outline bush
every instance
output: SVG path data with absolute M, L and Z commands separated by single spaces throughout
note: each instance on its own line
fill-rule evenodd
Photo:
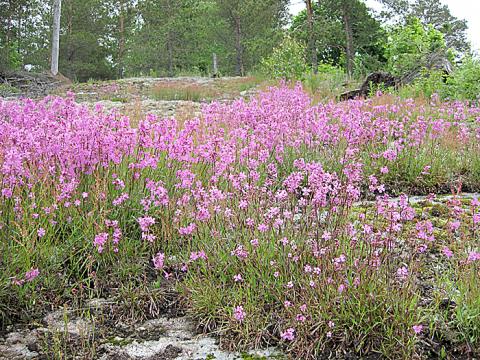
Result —
M 17 70 L 21 67 L 22 63 L 21 55 L 17 52 L 17 46 L 16 41 L 7 45 L 0 44 L 0 71 L 5 70 Z
M 272 78 L 290 80 L 303 79 L 307 71 L 308 67 L 305 58 L 305 52 L 306 50 L 304 45 L 292 38 L 287 36 L 278 47 L 274 49 L 272 55 L 268 58 L 262 60 L 262 67 L 265 74 Z
M 415 82 L 399 90 L 399 95 L 403 98 L 413 98 L 424 97 L 428 98 L 437 93 L 441 99 L 456 100 L 468 100 L 470 101 L 479 100 L 480 94 L 480 61 L 470 57 L 464 60 L 454 71 L 451 75 L 446 77 L 442 71 L 429 71 L 425 70 L 422 77 L 418 78 Z
M 407 25 L 394 28 L 389 35 L 386 49 L 387 65 L 388 69 L 392 74 L 397 76 L 402 75 L 409 71 L 418 67 L 418 65 L 423 63 L 429 54 L 442 50 L 447 51 L 445 40 L 443 34 L 434 28 L 432 25 L 424 26 L 418 18 L 413 18 L 408 21 Z
M 444 78 L 445 76 L 442 71 L 427 71 L 425 70 L 422 75 L 422 76 L 415 80 L 413 83 L 403 87 L 399 91 L 400 97 L 405 98 L 431 98 L 433 94 L 438 94 L 440 98 L 445 99 L 448 95 L 448 88 Z
M 448 95 L 450 98 L 462 100 L 478 100 L 480 96 L 480 61 L 469 56 L 454 72 L 451 77 L 449 77 L 447 81 L 448 89 Z
M 15 94 L 19 94 L 21 91 L 17 88 L 8 84 L 0 84 L 0 96 L 10 96 Z
M 338 93 L 346 79 L 344 71 L 337 67 L 327 64 L 319 64 L 317 75 L 312 72 L 305 74 L 303 82 L 306 89 L 312 94 L 319 95 L 322 99 L 335 98 L 338 94 Z

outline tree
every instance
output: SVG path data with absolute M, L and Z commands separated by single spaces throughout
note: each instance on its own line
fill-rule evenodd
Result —
M 63 0 L 64 7 L 62 13 L 62 31 L 60 37 L 60 63 L 59 61 L 60 72 L 69 78 L 80 81 L 85 81 L 91 78 L 96 79 L 107 79 L 115 77 L 112 50 L 109 45 L 112 36 L 109 30 L 109 23 L 111 19 L 108 15 L 110 10 L 107 3 L 101 0 Z
M 109 56 L 111 57 L 112 65 L 117 76 L 121 78 L 124 77 L 126 69 L 126 59 L 129 43 L 131 40 L 136 26 L 136 22 L 138 18 L 137 0 L 104 0 L 103 5 L 107 10 L 105 14 L 107 18 L 105 20 L 106 26 L 109 36 L 105 39 L 108 49 Z
M 399 25 L 391 31 L 388 41 L 386 51 L 388 69 L 393 74 L 397 76 L 402 76 L 411 70 L 420 67 L 429 67 L 426 62 L 431 54 L 442 52 L 448 57 L 446 44 L 442 33 L 437 30 L 431 25 L 424 26 L 418 18 L 410 18 L 406 25 Z
M 340 0 L 340 8 L 342 16 L 344 28 L 345 39 L 346 65 L 347 75 L 350 79 L 353 73 L 353 70 L 355 54 L 355 46 L 353 36 L 353 26 L 352 21 L 354 6 L 353 2 L 349 0 Z
M 307 15 L 308 33 L 308 48 L 311 54 L 311 61 L 314 74 L 318 72 L 318 59 L 316 45 L 314 30 L 314 18 L 312 2 L 311 0 L 305 0 L 306 6 Z
M 45 20 L 50 12 L 50 7 L 48 2 L 45 4 L 39 0 L 0 0 L 0 68 L 9 69 L 16 69 L 21 68 L 24 64 L 31 63 L 41 62 L 46 65 L 48 62 L 48 52 L 50 40 L 51 22 L 49 19 Z
M 51 68 L 51 72 L 55 77 L 58 73 L 59 49 L 60 26 L 61 12 L 61 0 L 54 0 L 54 16 L 53 20 L 52 41 L 52 47 Z
M 305 48 L 303 44 L 288 36 L 286 36 L 278 47 L 274 48 L 271 55 L 269 57 L 262 60 L 263 71 L 271 78 L 289 80 L 301 80 L 307 72 L 307 65 L 305 59 Z
M 409 18 L 416 17 L 425 25 L 430 24 L 444 35 L 447 46 L 461 53 L 468 51 L 470 48 L 467 38 L 466 32 L 468 28 L 467 21 L 456 18 L 452 15 L 448 6 L 443 4 L 437 0 L 377 0 L 385 6 L 386 10 L 384 16 L 397 19 L 397 24 L 405 24 Z
M 130 48 L 128 50 L 128 63 L 129 71 L 139 72 L 147 72 L 151 70 L 160 73 L 173 76 L 178 68 L 182 67 L 182 48 L 189 48 L 190 44 L 186 40 L 187 33 L 196 31 L 192 26 L 192 14 L 195 10 L 194 4 L 189 0 L 144 0 L 138 3 L 137 9 L 139 26 L 134 33 L 132 39 Z
M 313 31 L 318 58 L 321 62 L 331 64 L 336 66 L 343 65 L 350 75 L 355 71 L 370 71 L 378 68 L 384 60 L 383 56 L 385 35 L 380 23 L 371 16 L 365 4 L 357 0 L 344 0 L 340 1 L 322 0 L 313 4 L 314 27 Z M 295 38 L 308 44 L 310 32 L 308 22 L 308 15 L 306 11 L 302 11 L 293 19 L 290 31 Z
M 272 49 L 275 44 L 275 39 L 280 40 L 281 29 L 286 20 L 288 0 L 265 0 L 261 1 L 253 0 L 241 0 L 237 1 L 225 0 L 216 0 L 220 18 L 224 19 L 228 27 L 229 34 L 227 34 L 227 45 L 233 45 L 235 56 L 235 75 L 244 75 L 246 66 L 249 62 L 248 58 L 252 58 L 259 59 L 266 55 Z

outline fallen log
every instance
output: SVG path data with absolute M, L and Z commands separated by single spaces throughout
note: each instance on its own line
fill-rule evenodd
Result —
M 380 71 L 372 73 L 366 78 L 359 89 L 355 89 L 341 94 L 338 99 L 341 101 L 345 101 L 357 98 L 366 98 L 371 95 L 373 91 L 383 88 L 392 88 L 396 89 L 402 86 L 410 84 L 421 77 L 428 76 L 428 73 L 432 71 L 440 71 L 447 77 L 453 72 L 453 68 L 444 49 L 441 49 L 426 56 L 424 60 L 419 62 L 414 68 L 399 77 L 396 77 L 389 73 Z
M 345 101 L 354 99 L 359 97 L 366 98 L 371 94 L 371 92 L 380 88 L 397 87 L 397 79 L 392 75 L 386 72 L 374 72 L 367 76 L 367 77 L 359 89 L 352 90 L 341 94 L 340 97 L 340 101 Z

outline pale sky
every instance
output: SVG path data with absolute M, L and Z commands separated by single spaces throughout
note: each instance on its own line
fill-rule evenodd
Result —
M 478 51 L 480 50 L 480 0 L 438 0 L 449 6 L 452 14 L 456 17 L 462 19 L 466 19 L 469 27 L 468 32 L 468 36 L 469 40 L 472 44 L 472 48 Z M 291 0 L 290 11 L 292 14 L 296 14 L 305 8 L 305 2 L 302 0 Z M 382 7 L 374 0 L 365 0 L 368 6 L 375 9 L 379 9 Z

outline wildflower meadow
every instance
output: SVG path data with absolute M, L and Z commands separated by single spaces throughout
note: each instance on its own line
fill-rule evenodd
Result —
M 148 115 L 135 123 L 118 112 L 77 104 L 72 93 L 65 98 L 49 96 L 41 100 L 0 100 L 0 326 L 33 319 L 60 304 L 79 304 L 94 297 L 123 298 L 133 308 L 143 293 L 161 303 L 161 291 L 173 291 L 180 307 L 205 331 L 218 335 L 223 346 L 236 351 L 275 344 L 293 359 L 318 359 L 348 352 L 363 356 L 374 354 L 390 359 L 452 358 L 458 354 L 477 356 L 480 343 L 480 201 L 475 194 L 480 188 L 480 107 L 464 102 L 444 102 L 435 96 L 422 102 L 378 94 L 370 99 L 315 104 L 301 86 L 282 83 L 246 100 L 202 105 L 201 115 L 186 121 Z

